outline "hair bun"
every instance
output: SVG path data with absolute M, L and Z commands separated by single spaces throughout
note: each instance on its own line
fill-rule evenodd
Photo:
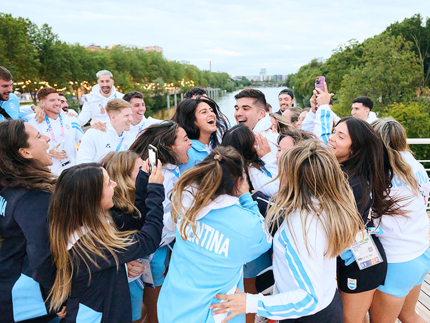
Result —
M 219 154 L 216 154 L 214 157 L 214 159 L 219 161 L 220 163 L 222 159 L 222 156 Z

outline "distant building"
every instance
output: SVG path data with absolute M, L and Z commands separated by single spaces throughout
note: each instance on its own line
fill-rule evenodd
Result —
M 284 81 L 285 79 L 285 75 L 274 75 L 270 78 L 273 79 L 274 81 L 281 82 L 279 81 Z
M 130 48 L 136 48 L 141 49 L 147 52 L 153 51 L 157 51 L 158 52 L 163 53 L 163 48 L 158 46 L 145 46 L 147 47 L 140 46 L 133 44 L 124 43 L 120 43 L 120 44 L 113 45 L 109 45 L 107 49 L 111 49 L 117 46 L 122 46 Z
M 179 62 L 179 63 L 189 65 L 191 65 L 191 62 L 186 60 L 182 60 L 180 61 Z
M 99 46 L 94 44 L 91 44 L 85 47 L 85 48 L 92 51 L 100 51 L 103 49 Z
M 244 76 L 250 81 L 255 82 L 272 81 L 277 82 L 281 82 L 285 80 L 287 76 L 285 75 L 266 75 L 265 73 L 265 69 L 262 69 L 262 70 L 259 75 L 250 75 Z M 232 79 L 237 81 L 241 80 L 243 76 L 241 75 L 239 76 L 233 76 Z
M 262 68 L 259 74 L 259 77 L 260 81 L 265 81 L 266 79 L 266 68 Z
M 156 51 L 162 53 L 163 53 L 163 48 L 159 46 L 146 46 L 148 47 L 143 47 L 144 50 L 148 52 L 151 51 Z

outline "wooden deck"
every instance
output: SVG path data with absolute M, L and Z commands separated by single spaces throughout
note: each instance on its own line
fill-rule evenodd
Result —
M 430 323 L 430 272 L 426 277 L 424 282 L 422 285 L 420 296 L 417 304 L 416 309 L 417 313 L 427 322 Z M 428 213 L 427 211 L 430 219 L 430 211 Z M 430 231 L 429 233 L 429 240 L 430 238 Z
M 419 314 L 425 321 L 430 323 L 430 274 L 428 274 L 423 284 L 422 285 L 421 291 L 418 303 L 417 302 L 416 310 Z

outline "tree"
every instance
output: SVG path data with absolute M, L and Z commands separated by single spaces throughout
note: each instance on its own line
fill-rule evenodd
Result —
M 23 83 L 18 88 L 25 91 L 34 91 L 34 80 L 38 78 L 38 74 L 40 65 L 37 52 L 33 41 L 34 31 L 37 30 L 37 26 L 27 19 L 21 18 L 14 19 L 11 15 L 0 13 L 0 59 L 1 65 L 8 69 L 12 74 L 16 83 Z
M 309 101 L 313 93 L 315 86 L 315 79 L 317 76 L 324 75 L 324 64 L 321 59 L 313 59 L 311 62 L 301 67 L 295 77 L 294 90 L 296 101 L 300 106 L 304 107 L 310 105 Z
M 400 122 L 405 129 L 407 133 L 408 138 L 430 138 L 430 100 L 422 99 L 405 103 L 394 103 L 389 106 L 383 114 L 385 117 L 389 116 Z M 419 160 L 430 160 L 430 145 L 411 145 L 411 148 Z
M 336 49 L 334 51 L 330 58 L 325 62 L 323 70 L 327 71 L 325 75 L 327 84 L 329 84 L 330 93 L 331 92 L 336 94 L 340 89 L 341 85 L 344 75 L 349 74 L 351 70 L 356 67 L 360 66 L 363 53 L 363 47 L 365 46 L 354 39 L 349 40 L 347 44 L 342 44 Z
M 18 83 L 16 89 L 22 92 L 30 92 L 36 103 L 36 92 L 40 87 L 51 86 L 66 93 L 70 90 L 72 94 L 77 96 L 90 91 L 92 86 L 96 83 L 96 73 L 101 70 L 106 69 L 113 73 L 116 87 L 122 92 L 126 92 L 135 90 L 144 92 L 148 107 L 157 107 L 162 105 L 165 100 L 162 96 L 165 87 L 179 87 L 185 89 L 196 86 L 208 86 L 224 88 L 232 91 L 237 88 L 237 84 L 231 80 L 227 73 L 215 73 L 208 71 L 201 71 L 196 66 L 183 64 L 165 59 L 161 53 L 154 51 L 147 52 L 141 48 L 121 46 L 115 46 L 110 49 L 105 48 L 99 51 L 91 51 L 78 44 L 69 44 L 62 42 L 49 25 L 45 24 L 40 28 L 29 20 L 22 18 L 15 18 L 7 14 L 0 13 L 0 61 L 2 65 L 10 70 L 14 77 L 14 81 Z M 154 93 L 147 88 L 153 88 L 153 82 L 158 84 Z
M 418 57 L 422 73 L 422 80 L 420 86 L 425 87 L 429 85 L 430 79 L 430 16 L 424 24 L 423 17 L 419 14 L 417 14 L 412 17 L 404 19 L 401 23 L 397 22 L 388 26 L 385 32 L 395 36 L 402 36 L 407 41 L 409 41 L 413 44 L 412 48 Z
M 251 82 L 244 76 L 242 76 L 242 78 L 240 82 L 243 86 L 250 86 L 251 84 Z
M 295 82 L 296 74 L 292 73 L 288 74 L 286 79 L 285 82 L 285 86 L 287 86 L 289 88 L 293 89 L 295 86 Z
M 336 112 L 342 115 L 349 114 L 351 103 L 354 98 L 360 96 L 369 96 L 375 103 L 374 110 L 379 111 L 391 104 L 395 102 L 406 101 L 415 96 L 421 79 L 421 73 L 419 64 L 416 55 L 411 49 L 412 44 L 409 42 L 405 42 L 401 36 L 380 35 L 366 41 L 363 45 L 363 55 L 360 61 L 360 65 L 344 76 L 339 94 L 339 99 L 340 103 Z

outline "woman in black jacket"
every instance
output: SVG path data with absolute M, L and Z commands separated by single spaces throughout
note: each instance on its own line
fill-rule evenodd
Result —
M 389 195 L 393 173 L 389 163 L 387 150 L 380 139 L 369 124 L 357 118 L 349 117 L 340 119 L 329 138 L 328 147 L 335 155 L 347 177 L 354 194 L 358 210 L 361 215 L 366 229 L 373 227 L 373 219 L 386 215 L 392 215 L 399 211 L 396 202 Z M 387 269 L 387 259 L 381 243 L 377 237 L 372 235 L 374 243 L 383 261 L 364 269 L 360 270 L 350 250 L 345 251 L 338 259 L 337 266 L 337 279 L 343 302 L 345 323 L 355 322 L 360 323 L 364 321 L 373 299 L 374 294 L 379 285 L 384 285 Z
M 113 197 L 116 184 L 99 164 L 80 164 L 64 171 L 59 178 L 52 199 L 49 210 L 50 236 L 52 255 L 57 268 L 55 283 L 51 291 L 51 307 L 55 309 L 67 300 L 65 322 L 131 322 L 132 318 L 129 288 L 124 264 L 133 260 L 147 256 L 156 250 L 161 240 L 163 212 L 164 189 L 162 184 L 161 162 L 153 168 L 147 189 L 146 211 L 146 221 L 139 232 L 128 231 L 122 232 L 117 230 L 109 211 L 114 206 Z
M 49 138 L 39 132 L 31 125 L 20 120 L 10 120 L 0 123 L 0 314 L 0 322 L 17 322 L 25 320 L 32 322 L 47 322 L 56 316 L 49 311 L 45 302 L 55 277 L 55 270 L 50 255 L 49 235 L 47 221 L 49 201 L 57 178 L 50 171 L 48 166 L 52 165 L 52 157 L 47 153 Z
M 149 180 L 148 168 L 148 164 L 141 159 L 139 155 L 131 151 L 124 151 L 122 152 L 111 152 L 103 158 L 101 162 L 111 178 L 117 185 L 114 190 L 114 197 L 113 195 L 114 206 L 110 209 L 110 213 L 119 231 L 127 231 L 140 230 L 145 223 L 147 210 L 146 205 L 148 178 Z M 143 281 L 139 278 L 144 267 L 141 260 L 137 259 L 127 264 L 132 310 L 133 321 L 139 322 L 142 315 L 143 293 Z

